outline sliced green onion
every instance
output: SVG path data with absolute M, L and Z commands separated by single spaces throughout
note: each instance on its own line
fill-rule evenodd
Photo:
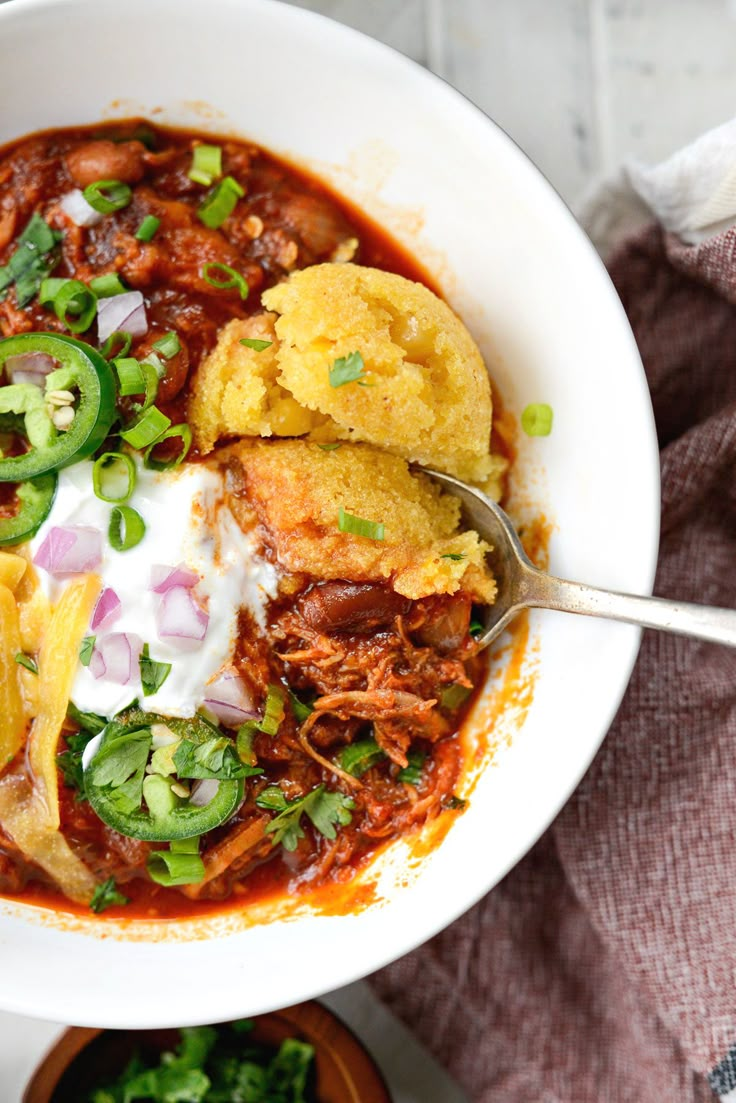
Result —
M 275 736 L 285 715 L 285 693 L 283 687 L 273 684 L 268 685 L 264 714 L 263 718 L 257 724 L 259 730 L 271 736 Z
M 384 539 L 384 524 L 363 519 L 350 514 L 341 506 L 339 510 L 339 514 L 338 523 L 339 531 L 365 537 L 371 539 L 381 541 Z
M 407 754 L 408 765 L 400 770 L 397 775 L 397 780 L 404 783 L 417 787 L 421 781 L 422 771 L 426 756 L 422 751 L 414 751 Z
M 296 720 L 300 723 L 304 722 L 308 717 L 314 711 L 311 705 L 300 700 L 294 692 L 289 689 L 288 694 L 292 709 Z
M 132 189 L 126 184 L 121 181 L 113 179 L 104 179 L 89 184 L 83 191 L 83 196 L 92 207 L 100 213 L 108 214 L 124 208 L 130 203 L 132 196 Z
M 440 558 L 447 559 L 455 561 L 461 561 L 466 558 L 465 553 L 445 553 L 440 556 Z
M 385 758 L 385 753 L 378 745 L 374 739 L 366 739 L 344 746 L 337 756 L 337 762 L 344 771 L 359 778 L 370 768 L 378 763 L 381 759 Z
M 137 479 L 137 473 L 135 464 L 131 457 L 121 452 L 106 452 L 95 461 L 92 472 L 94 493 L 98 499 L 111 504 L 122 504 L 128 501 L 134 490 Z
M 113 549 L 118 552 L 129 550 L 137 545 L 144 537 L 146 530 L 145 522 L 139 513 L 131 507 L 126 505 L 117 505 L 111 512 L 108 534 L 108 538 Z
M 162 433 L 146 450 L 144 454 L 144 466 L 155 471 L 165 471 L 170 470 L 180 465 L 186 457 L 192 445 L 192 433 L 190 427 L 185 422 L 171 427 Z M 173 459 L 165 460 L 157 460 L 152 453 L 157 448 L 165 441 L 180 437 L 182 442 L 180 451 Z
M 227 176 L 220 181 L 199 207 L 197 214 L 201 222 L 209 228 L 216 229 L 220 227 L 232 213 L 238 201 L 245 193 L 241 185 L 231 176 Z
M 476 637 L 482 635 L 485 630 L 483 623 L 477 620 L 471 620 L 468 631 L 471 636 Z
M 93 278 L 89 283 L 90 288 L 98 298 L 112 297 L 124 293 L 128 290 L 118 274 L 116 273 L 109 273 Z
M 363 380 L 365 376 L 365 367 L 362 355 L 359 351 L 355 351 L 344 357 L 337 358 L 329 369 L 329 382 L 331 387 L 336 388 L 351 382 Z
M 44 279 L 39 290 L 39 301 L 45 306 L 51 306 L 58 319 L 73 333 L 81 333 L 89 328 L 97 313 L 97 298 L 94 292 L 81 281 L 76 280 Z
M 154 695 L 163 685 L 171 672 L 172 664 L 156 661 L 150 658 L 149 646 L 146 642 L 143 647 L 139 660 L 141 683 L 144 696 Z
M 341 447 L 341 442 L 330 442 L 332 443 L 318 444 L 319 449 L 326 452 L 334 451 Z
M 144 449 L 158 440 L 171 424 L 170 419 L 155 406 L 151 406 L 143 412 L 133 425 L 121 432 L 121 437 L 135 449 Z
M 32 673 L 38 674 L 38 668 L 36 662 L 29 656 L 22 652 L 20 652 L 15 655 L 15 662 Z
M 189 840 L 182 840 L 180 844 L 172 842 L 170 851 L 152 851 L 147 860 L 147 871 L 153 881 L 165 887 L 197 883 L 203 880 L 205 873 L 204 863 L 197 852 L 182 852 L 182 843 L 192 842 Z M 199 843 L 195 838 L 194 843 Z
M 264 351 L 267 348 L 272 346 L 273 342 L 271 341 L 249 338 L 241 338 L 239 343 L 258 352 Z
M 526 406 L 521 416 L 521 425 L 525 433 L 530 436 L 546 436 L 551 433 L 553 421 L 553 410 L 548 404 L 539 403 Z
M 143 220 L 135 234 L 136 239 L 143 242 L 150 242 L 155 235 L 160 225 L 160 219 L 152 215 L 147 215 Z
M 189 178 L 195 182 L 208 186 L 222 175 L 222 151 L 220 147 L 202 143 L 194 146 L 192 164 L 188 173 Z
M 133 339 L 131 334 L 126 331 L 113 331 L 104 343 L 100 351 L 103 357 L 108 360 L 115 358 L 124 358 L 130 350 Z M 115 347 L 120 343 L 120 348 Z
M 238 731 L 236 739 L 236 748 L 238 756 L 245 765 L 252 766 L 257 766 L 257 760 L 253 744 L 257 728 L 257 723 L 253 720 L 249 720 L 242 724 Z
M 243 301 L 248 297 L 249 289 L 247 282 L 243 276 L 230 266 L 217 262 L 211 262 L 204 265 L 201 271 L 202 278 L 209 284 L 219 290 L 228 290 L 237 289 Z M 214 271 L 225 274 L 225 278 L 220 280 L 209 274 Z
M 79 651 L 79 661 L 83 666 L 88 667 L 90 663 L 96 640 L 96 636 L 87 636 L 82 640 Z
M 454 684 L 443 689 L 440 696 L 440 706 L 446 709 L 453 710 L 457 708 L 466 701 L 473 691 L 470 688 L 459 684 Z
M 121 396 L 127 396 L 144 393 L 146 389 L 146 382 L 144 373 L 140 363 L 134 358 L 117 357 L 113 362 L 119 381 L 119 392 Z
M 171 331 L 166 333 L 159 339 L 153 343 L 152 348 L 156 350 L 166 360 L 171 359 L 181 351 L 181 344 L 176 332 Z
M 140 414 L 148 410 L 153 404 L 156 398 L 160 379 L 159 375 L 154 366 L 145 360 L 140 363 L 145 379 L 145 395 L 143 403 L 133 403 L 135 410 Z
M 127 897 L 118 891 L 116 885 L 114 878 L 110 877 L 105 881 L 96 885 L 89 906 L 94 913 L 99 914 L 111 906 L 123 906 L 131 902 Z

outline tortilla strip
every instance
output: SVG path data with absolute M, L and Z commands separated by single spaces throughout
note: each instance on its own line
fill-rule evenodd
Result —
M 90 904 L 96 885 L 93 874 L 72 851 L 60 831 L 50 828 L 47 821 L 45 806 L 39 807 L 40 799 L 32 790 L 26 779 L 15 775 L 9 775 L 0 781 L 0 824 L 4 833 L 10 837 L 27 859 L 37 864 L 52 877 L 66 897 L 77 903 L 86 905 Z
M 269 817 L 264 815 L 244 823 L 238 824 L 218 843 L 203 854 L 205 873 L 204 878 L 197 884 L 182 886 L 181 891 L 191 899 L 198 899 L 202 888 L 209 882 L 224 872 L 235 861 L 257 846 L 263 841 Z
M 8 587 L 11 591 L 15 591 L 26 570 L 28 563 L 22 556 L 12 553 L 0 551 L 0 584 Z
M 34 792 L 39 796 L 39 806 L 45 806 L 46 827 L 56 830 L 59 826 L 58 778 L 56 760 L 58 740 L 66 714 L 77 667 L 80 645 L 88 629 L 90 618 L 102 583 L 97 575 L 87 575 L 71 581 L 53 610 L 48 628 L 41 646 L 38 663 L 38 698 L 39 710 L 32 726 L 29 738 L 29 761 L 34 777 Z
M 18 612 L 14 596 L 7 586 L 0 584 L 0 769 L 18 753 L 23 741 L 26 725 L 19 664 L 15 662 L 15 657 L 21 649 Z

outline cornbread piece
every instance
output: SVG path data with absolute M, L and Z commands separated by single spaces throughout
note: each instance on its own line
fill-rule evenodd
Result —
M 280 315 L 275 325 L 280 344 L 276 353 L 281 373 L 278 380 L 304 408 L 330 416 L 337 438 L 378 444 L 409 459 L 475 481 L 484 481 L 491 474 L 490 437 L 492 407 L 489 379 L 479 352 L 467 329 L 447 305 L 424 286 L 388 272 L 349 264 L 321 264 L 293 273 L 287 281 L 266 291 L 261 299 L 268 309 Z M 359 351 L 365 367 L 365 376 L 335 387 L 330 381 L 330 369 L 335 361 Z
M 243 441 L 230 446 L 223 454 L 224 460 L 241 464 L 245 481 L 245 500 L 232 499 L 235 512 L 252 508 L 268 533 L 280 563 L 290 572 L 304 572 L 320 579 L 344 578 L 354 581 L 389 580 L 396 591 L 412 599 L 465 589 L 481 602 L 493 602 L 496 587 L 484 560 L 487 546 L 474 531 L 459 531 L 460 503 L 425 476 L 410 472 L 406 460 L 363 444 L 342 444 L 337 449 L 325 451 L 317 444 L 304 441 Z M 384 525 L 383 540 L 338 530 L 340 508 L 355 517 Z
M 277 383 L 276 338 L 273 327 L 274 315 L 260 314 L 244 320 L 234 319 L 221 330 L 215 348 L 201 363 L 193 389 L 188 415 L 198 449 L 203 453 L 211 451 L 218 440 L 226 436 L 299 436 L 326 419 L 304 408 Z M 269 346 L 259 351 L 241 344 L 242 339 L 270 342 Z

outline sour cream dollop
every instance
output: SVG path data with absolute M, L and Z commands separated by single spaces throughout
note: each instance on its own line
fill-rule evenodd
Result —
M 98 568 L 103 588 L 110 587 L 119 597 L 122 609 L 112 625 L 99 630 L 101 639 L 107 632 L 130 633 L 149 645 L 151 659 L 171 664 L 172 670 L 157 693 L 144 697 L 137 662 L 130 682 L 124 686 L 95 676 L 80 662 L 70 697 L 77 708 L 110 718 L 137 698 L 145 710 L 182 718 L 193 716 L 207 695 L 205 686 L 230 664 L 236 647 L 239 611 L 245 607 L 263 627 L 267 600 L 277 595 L 277 575 L 273 566 L 260 555 L 255 535 L 242 532 L 227 504 L 223 474 L 202 464 L 191 464 L 169 472 L 153 472 L 138 465 L 136 488 L 128 504 L 137 510 L 146 524 L 145 536 L 135 547 L 123 552 L 114 551 L 107 537 L 112 506 L 94 496 L 91 462 L 82 462 L 60 472 L 58 490 L 51 512 L 30 545 L 34 556 L 52 526 L 93 526 L 103 534 L 103 560 Z M 204 641 L 186 652 L 158 635 L 156 613 L 161 597 L 151 590 L 151 567 L 158 565 L 176 566 L 181 562 L 201 576 L 194 592 L 210 616 Z M 52 603 L 56 602 L 68 581 L 37 567 L 40 585 Z

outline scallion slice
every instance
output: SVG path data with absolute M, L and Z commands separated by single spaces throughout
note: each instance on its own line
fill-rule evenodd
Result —
M 211 184 L 222 175 L 222 151 L 220 147 L 204 143 L 200 143 L 193 148 L 193 155 L 192 164 L 188 173 L 189 178 L 195 182 L 207 186 Z
M 232 213 L 238 201 L 245 193 L 241 185 L 231 176 L 225 176 L 216 186 L 199 207 L 197 214 L 200 220 L 207 228 L 218 229 Z
M 181 344 L 176 332 L 171 331 L 166 333 L 159 339 L 153 342 L 152 348 L 156 350 L 166 360 L 171 359 L 181 351 Z
M 92 635 L 83 638 L 79 650 L 79 660 L 82 665 L 86 667 L 89 666 L 96 641 L 96 636 Z
M 131 497 L 136 485 L 137 475 L 135 463 L 131 457 L 121 452 L 105 452 L 94 463 L 92 475 L 94 492 L 97 498 L 105 502 L 118 505 L 127 502 Z
M 548 404 L 542 403 L 528 404 L 521 414 L 521 425 L 524 432 L 530 436 L 546 436 L 551 433 L 553 421 L 553 410 Z
M 132 196 L 132 190 L 129 185 L 114 179 L 103 179 L 88 185 L 83 191 L 83 195 L 87 202 L 97 211 L 104 214 L 108 214 L 124 208 L 130 203 Z
M 259 730 L 271 736 L 275 736 L 285 715 L 285 692 L 282 686 L 269 683 L 263 718 L 258 723 Z
M 118 357 L 112 362 L 118 376 L 119 386 L 119 392 L 121 396 L 127 396 L 145 393 L 146 383 L 144 372 L 142 366 L 135 358 L 127 357 Z
M 204 265 L 201 271 L 201 276 L 208 284 L 217 289 L 225 291 L 235 289 L 239 291 L 241 299 L 245 300 L 249 293 L 249 288 L 246 280 L 239 272 L 227 265 L 217 262 L 211 262 Z M 219 279 L 211 275 L 212 272 L 223 273 L 225 278 Z
M 397 780 L 404 783 L 417 787 L 421 780 L 424 763 L 426 759 L 426 753 L 419 751 L 410 751 L 407 757 L 408 761 L 408 765 L 397 772 Z
M 341 506 L 339 510 L 338 525 L 340 531 L 346 533 L 365 537 L 370 539 L 382 541 L 385 534 L 384 523 L 375 522 L 354 516 L 349 513 Z
M 353 776 L 359 778 L 370 768 L 386 757 L 384 752 L 373 738 L 363 740 L 347 745 L 341 749 L 337 756 L 337 762 L 342 769 Z
M 98 298 L 103 298 L 112 297 L 124 293 L 128 290 L 118 274 L 116 273 L 109 273 L 93 278 L 89 283 L 90 288 Z
M 100 351 L 102 356 L 107 360 L 125 357 L 130 350 L 133 339 L 131 334 L 126 331 L 114 331 L 107 339 L 104 343 Z M 120 348 L 116 347 L 120 343 Z
M 139 513 L 131 507 L 126 505 L 114 506 L 111 512 L 108 534 L 108 538 L 113 549 L 118 552 L 126 551 L 136 546 L 144 537 L 146 530 L 145 522 Z
M 15 656 L 15 662 L 29 671 L 34 674 L 38 674 L 38 668 L 36 662 L 28 655 L 22 652 L 18 652 Z
M 147 868 L 149 875 L 153 881 L 165 887 L 197 883 L 203 880 L 205 873 L 204 863 L 198 853 L 199 839 L 172 841 L 169 851 L 152 851 L 147 860 Z
M 42 305 L 51 307 L 59 320 L 73 333 L 81 333 L 89 328 L 97 313 L 97 298 L 94 292 L 81 281 L 70 279 L 54 279 L 43 279 L 39 291 L 39 300 Z
M 150 408 L 153 404 L 156 398 L 160 379 L 155 367 L 151 364 L 144 360 L 140 365 L 144 374 L 145 382 L 145 396 L 142 403 L 134 403 L 133 405 L 136 411 L 141 414 Z
M 160 226 L 160 219 L 152 215 L 146 215 L 135 234 L 135 239 L 147 243 L 152 240 Z
M 273 342 L 271 341 L 263 340 L 252 338 L 241 338 L 239 343 L 255 351 L 260 352 L 272 346 Z
M 192 433 L 190 427 L 185 422 L 166 429 L 146 450 L 144 456 L 144 464 L 147 468 L 157 471 L 165 471 L 170 470 L 180 465 L 186 457 L 192 445 Z M 158 448 L 164 441 L 177 438 L 181 438 L 181 448 L 179 452 L 173 459 L 163 460 L 157 460 L 153 454 L 154 449 Z
M 154 405 L 144 410 L 134 424 L 121 432 L 120 436 L 135 449 L 144 449 L 158 440 L 171 424 L 171 420 Z

